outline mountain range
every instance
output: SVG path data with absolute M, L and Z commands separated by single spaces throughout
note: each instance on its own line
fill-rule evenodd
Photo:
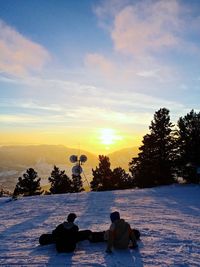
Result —
M 80 151 L 77 149 L 66 147 L 62 145 L 29 145 L 27 146 L 0 146 L 0 185 L 4 188 L 8 189 L 12 191 L 14 188 L 18 180 L 18 177 L 22 175 L 28 168 L 33 167 L 37 172 L 39 177 L 41 177 L 41 184 L 44 185 L 48 184 L 48 177 L 49 177 L 54 165 L 58 166 L 61 170 L 65 170 L 67 174 L 71 178 L 71 170 L 74 165 L 69 159 L 71 155 L 75 155 L 79 156 L 83 154 L 87 156 L 87 160 L 82 167 L 83 167 L 83 180 L 90 182 L 92 178 L 92 169 L 99 165 L 98 156 L 84 150 Z M 133 147 L 116 151 L 107 155 L 110 160 L 112 169 L 119 166 L 123 168 L 128 172 L 128 164 L 133 157 L 137 156 L 138 152 L 138 147 Z

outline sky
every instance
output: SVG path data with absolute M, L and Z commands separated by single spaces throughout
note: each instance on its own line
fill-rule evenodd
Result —
M 85 149 L 96 154 L 104 154 L 127 147 L 140 146 L 142 138 L 149 130 L 148 128 L 155 112 L 162 107 L 169 108 L 172 122 L 176 123 L 180 116 L 184 116 L 193 109 L 199 112 L 200 80 L 200 2 L 196 0 L 187 1 L 183 0 L 85 0 L 41 0 L 22 0 L 18 1 L 8 0 L 0 0 L 0 145 L 51 144 L 62 144 L 69 147 Z

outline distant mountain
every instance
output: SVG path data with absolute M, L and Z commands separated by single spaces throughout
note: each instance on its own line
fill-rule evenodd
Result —
M 58 166 L 63 170 L 65 170 L 68 175 L 71 176 L 71 169 L 73 166 L 69 159 L 72 154 L 79 155 L 79 149 L 68 148 L 64 146 L 60 145 L 31 145 L 29 146 L 4 146 L 0 147 L 0 185 L 9 189 L 13 190 L 17 182 L 19 176 L 21 176 L 27 169 L 31 167 L 35 169 L 38 173 L 38 175 L 42 178 L 41 183 L 46 185 L 48 182 L 48 177 L 49 177 L 54 165 Z M 86 151 L 81 151 L 80 154 L 86 154 L 88 159 L 84 166 L 84 172 L 87 178 L 87 179 L 91 179 L 91 168 L 97 165 L 98 159 L 95 155 Z
M 137 156 L 139 151 L 138 147 L 130 147 L 132 148 L 127 148 L 116 151 L 112 153 L 108 154 L 109 159 L 110 157 L 111 167 L 119 167 L 119 166 L 123 168 L 127 171 L 128 171 L 129 167 L 128 165 L 132 158 Z
M 31 145 L 27 146 L 0 146 L 0 186 L 8 189 L 12 191 L 14 188 L 18 180 L 18 177 L 22 175 L 27 169 L 31 167 L 35 169 L 38 173 L 39 177 L 42 177 L 41 184 L 45 186 L 48 182 L 48 177 L 49 177 L 54 165 L 60 167 L 60 169 L 65 170 L 67 174 L 71 177 L 71 169 L 73 165 L 68 158 L 72 155 L 78 155 L 85 154 L 88 159 L 86 163 L 84 163 L 83 168 L 84 172 L 83 179 L 86 178 L 90 182 L 92 178 L 92 168 L 98 167 L 98 157 L 95 155 L 87 151 L 79 151 L 78 149 L 68 148 L 62 145 Z M 135 146 L 134 148 L 128 148 L 117 151 L 108 155 L 110 159 L 111 164 L 111 168 L 114 168 L 120 166 L 128 171 L 128 163 L 132 157 L 137 155 L 138 150 Z

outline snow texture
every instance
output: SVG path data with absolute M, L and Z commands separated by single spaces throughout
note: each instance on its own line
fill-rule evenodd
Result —
M 108 266 L 111 267 L 117 266 L 154 267 L 195 267 L 200 266 L 200 185 L 174 185 L 149 189 L 100 192 L 93 192 L 72 194 L 26 197 L 13 201 L 6 197 L 0 198 L 0 266 L 63 266 L 92 267 Z M 57 253 L 54 244 L 44 246 L 40 246 L 38 242 L 39 236 L 44 233 L 49 233 L 60 223 L 64 221 L 69 212 L 75 212 L 78 216 L 76 223 L 78 224 L 80 229 L 90 229 L 94 231 L 100 231 L 108 229 L 110 224 L 109 213 L 116 210 L 119 211 L 122 217 L 131 224 L 131 226 L 141 231 L 141 241 L 138 242 L 139 248 L 136 250 L 114 250 L 112 254 L 105 253 L 106 243 L 100 243 L 93 244 L 88 241 L 79 242 L 75 253 Z

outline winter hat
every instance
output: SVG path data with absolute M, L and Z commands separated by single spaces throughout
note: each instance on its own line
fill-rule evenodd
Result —
M 67 218 L 67 221 L 70 222 L 74 222 L 74 221 L 77 217 L 75 213 L 70 213 Z
M 115 211 L 116 212 L 112 212 L 110 215 L 110 218 L 112 222 L 113 222 L 120 219 L 120 215 L 119 212 Z

